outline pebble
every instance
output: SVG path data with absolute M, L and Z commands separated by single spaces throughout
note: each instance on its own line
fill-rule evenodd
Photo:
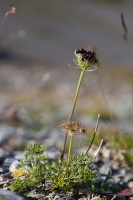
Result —
M 0 150 L 0 163 L 2 164 L 7 157 L 8 155 L 9 157 L 9 152 L 8 154 L 3 151 L 5 150 L 1 149 Z
M 49 147 L 53 146 L 57 146 L 57 144 L 62 143 L 63 139 L 64 139 L 64 135 L 60 129 L 55 129 L 51 130 L 47 138 L 45 139 L 44 144 L 46 147 L 46 148 Z
M 54 161 L 59 157 L 60 153 L 61 152 L 58 152 L 48 151 L 46 154 L 51 161 Z
M 101 174 L 105 174 L 103 173 L 108 174 L 108 172 L 110 169 L 110 158 L 106 158 L 104 162 L 104 163 L 99 170 Z
M 12 172 L 16 171 L 17 167 L 17 166 L 19 162 L 18 160 L 14 160 L 10 166 L 9 169 L 10 172 Z
M 110 180 L 109 181 L 118 185 L 120 185 L 125 188 L 126 187 L 128 187 L 133 188 L 133 174 L 130 170 L 129 168 L 121 168 L 118 161 L 117 160 L 117 155 L 115 155 L 116 160 L 114 161 L 113 165 L 111 164 L 110 151 L 109 146 L 107 146 L 107 152 L 105 153 L 106 149 L 106 145 L 100 152 L 100 153 L 97 157 L 95 164 L 95 168 L 97 172 L 101 175 L 103 175 L 98 179 L 93 180 L 98 184 L 103 181 L 108 173 L 110 169 L 112 173 Z M 59 144 L 62 144 L 62 142 L 64 138 L 64 133 L 59 129 L 52 129 L 54 130 L 46 129 L 42 129 L 38 134 L 34 134 L 29 137 L 27 135 L 25 140 L 25 135 L 28 131 L 20 131 L 22 130 L 17 131 L 16 137 L 16 141 L 17 141 L 17 137 L 21 137 L 22 143 L 22 144 L 26 142 L 26 143 L 31 144 L 37 142 L 37 141 L 43 143 L 47 150 L 47 154 L 50 160 L 54 161 L 59 157 L 60 153 L 59 148 Z M 20 159 L 24 158 L 24 151 L 12 151 L 10 152 L 4 151 L 1 147 L 0 152 L 0 173 L 6 173 L 10 172 L 10 173 L 16 170 L 16 166 L 18 163 Z M 55 192 L 51 192 L 48 197 L 57 200 L 55 199 L 61 200 L 65 199 L 70 200 L 74 200 L 72 197 L 64 193 L 59 194 Z M 19 196 L 6 190 L 1 190 L 5 192 L 4 194 L 5 194 L 4 198 L 8 200 L 8 199 L 13 200 L 17 199 L 18 200 L 20 199 L 24 200 L 24 198 Z M 83 147 L 77 148 L 77 152 L 75 153 L 79 153 L 79 149 L 83 152 L 87 152 L 86 151 L 87 148 L 81 148 Z M 8 138 L 8 133 L 5 138 L 3 137 L 5 140 L 7 136 Z M 0 191 L 0 198 L 2 194 Z M 11 198 L 9 198 L 9 193 L 11 196 Z M 83 138 L 85 137 L 81 138 L 79 139 L 85 139 Z M 22 134 L 18 134 L 18 132 L 20 133 Z M 120 156 L 120 151 L 119 154 Z
M 127 172 L 125 176 L 125 180 L 126 182 L 132 180 L 133 180 L 133 173 L 128 171 Z
M 11 165 L 15 160 L 16 162 L 16 159 L 12 158 L 6 158 L 2 165 L 2 167 L 4 171 L 4 172 L 8 172 Z
M 58 193 L 58 190 L 57 192 L 55 191 L 51 193 L 47 196 L 49 199 L 58 200 L 76 200 L 74 198 L 63 192 Z
M 133 180 L 131 181 L 129 180 L 127 185 L 129 188 L 133 188 Z
M 0 189 L 0 200 L 27 200 L 25 198 L 18 195 L 10 191 L 6 190 Z
M 36 133 L 35 138 L 35 139 L 39 140 L 38 139 L 41 141 L 43 139 L 49 138 L 49 134 L 51 133 L 51 130 L 46 128 L 44 128 L 42 129 Z
M 5 125 L 1 125 L 0 130 L 0 143 L 2 143 L 10 136 L 14 136 L 16 132 L 16 128 L 11 126 Z
M 15 155 L 14 156 L 15 159 L 18 160 L 24 159 L 25 152 L 14 152 Z

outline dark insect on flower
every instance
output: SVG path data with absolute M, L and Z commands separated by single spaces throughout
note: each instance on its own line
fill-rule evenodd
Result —
M 81 126 L 79 122 L 75 122 L 71 121 L 71 122 L 64 123 L 60 125 L 60 129 L 61 128 L 67 132 L 68 134 L 73 135 L 80 133 L 79 132 L 83 134 L 87 133 L 86 132 L 85 129 Z
M 77 49 L 75 52 L 76 59 L 74 59 L 74 61 L 76 64 L 77 65 L 83 70 L 86 71 L 92 71 L 88 68 L 92 67 L 93 68 L 92 70 L 93 72 L 96 68 L 97 69 L 99 62 L 99 60 L 98 60 L 96 52 L 92 51 L 88 51 L 82 48 L 83 49 Z

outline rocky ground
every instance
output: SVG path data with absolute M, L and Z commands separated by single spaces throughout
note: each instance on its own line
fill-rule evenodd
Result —
M 5 189 L 0 191 L 0 196 L 5 196 L 5 199 L 8 199 L 8 195 L 12 195 L 13 198 L 20 199 L 13 193 L 11 194 L 8 190 L 6 194 L 6 189 L 8 188 L 9 174 L 12 170 L 14 170 L 13 166 L 14 166 L 17 160 L 24 158 L 24 151 L 22 150 L 25 144 L 30 144 L 34 143 L 39 142 L 43 143 L 48 151 L 49 158 L 53 161 L 57 160 L 60 154 L 61 145 L 63 140 L 64 135 L 62 131 L 58 129 L 43 129 L 35 134 L 28 133 L 27 129 L 14 128 L 8 125 L 1 127 L 1 137 L 0 160 L 0 174 L 1 172 L 0 182 L 1 188 Z M 109 143 L 104 142 L 99 154 L 98 155 L 95 162 L 95 170 L 102 176 L 101 180 L 105 178 L 110 169 L 111 173 L 110 183 L 114 183 L 122 188 L 122 190 L 129 188 L 132 190 L 123 195 L 132 196 L 133 180 L 133 174 L 131 168 L 128 167 L 124 160 L 124 157 L 121 150 L 116 150 L 112 149 Z M 46 196 L 49 200 L 52 194 L 52 199 L 60 199 L 64 198 L 66 199 L 70 199 L 70 196 L 66 197 L 68 195 L 61 193 L 62 196 L 55 191 Z M 87 148 L 89 148 L 85 145 L 77 149 L 73 149 L 73 153 L 86 152 Z M 78 136 L 74 140 L 80 141 L 84 141 L 86 136 Z M 90 153 L 94 154 L 97 149 L 98 148 L 93 145 L 91 149 L 90 148 Z M 38 199 L 39 193 L 37 197 Z M 36 199 L 34 195 L 34 198 Z
M 54 161 L 59 157 L 62 146 L 62 142 L 64 138 L 64 132 L 58 127 L 62 122 L 67 121 L 72 105 L 74 93 L 79 74 L 79 71 L 70 68 L 64 69 L 55 69 L 39 67 L 39 69 L 35 66 L 25 67 L 22 63 L 18 63 L 12 68 L 9 63 L 2 64 L 0 76 L 0 88 L 1 92 L 0 103 L 0 175 L 1 173 L 0 182 L 1 188 L 5 188 L 0 190 L 0 199 L 25 199 L 6 190 L 7 179 L 6 181 L 1 174 L 10 173 L 10 166 L 17 160 L 23 158 L 24 154 L 24 147 L 26 143 L 31 144 L 37 142 L 41 142 L 47 149 L 49 158 Z M 131 121 L 132 117 L 132 75 L 130 81 L 129 78 L 128 73 L 120 73 L 119 68 L 115 74 L 114 71 L 107 72 L 102 69 L 101 72 L 97 72 L 93 74 L 86 73 L 85 78 L 83 81 L 76 110 L 75 111 L 74 119 L 79 121 L 87 128 L 95 128 L 97 114 L 100 113 L 102 118 L 98 128 L 106 127 L 110 127 L 112 123 L 119 128 L 123 128 L 131 134 L 133 130 Z M 133 174 L 131 169 L 126 164 L 121 150 L 115 150 L 105 141 L 96 160 L 95 165 L 96 170 L 104 177 L 111 169 L 112 175 L 111 182 L 121 186 L 124 191 L 122 196 L 132 196 L 133 180 Z M 88 148 L 87 137 L 78 135 L 75 139 L 78 146 L 73 149 L 73 153 L 85 152 Z M 73 198 L 63 193 L 52 192 L 46 199 L 73 199 Z M 89 153 L 94 153 L 97 148 L 93 145 Z M 128 126 L 124 126 L 123 123 L 128 124 Z M 81 192 L 81 199 L 84 199 Z M 112 82 L 112 77 L 114 78 Z

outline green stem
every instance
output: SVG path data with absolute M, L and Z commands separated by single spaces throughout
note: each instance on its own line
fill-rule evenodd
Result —
M 72 147 L 73 135 L 71 135 L 69 144 L 68 157 L 67 165 L 69 165 L 70 161 L 71 151 Z
M 75 109 L 76 104 L 79 92 L 79 91 L 83 77 L 85 71 L 81 71 L 80 76 L 78 81 L 78 85 L 77 86 L 75 95 L 74 100 L 74 101 L 71 113 L 69 117 L 69 121 L 72 121 L 73 114 Z
M 75 95 L 73 105 L 72 110 L 69 117 L 69 121 L 68 119 L 69 122 L 72 121 L 73 114 L 75 109 L 76 104 L 79 92 L 79 91 L 83 77 L 85 71 L 81 71 L 77 86 Z M 62 150 L 60 158 L 62 160 L 64 156 L 65 147 L 66 145 L 67 137 L 68 133 L 66 132 L 65 136 Z

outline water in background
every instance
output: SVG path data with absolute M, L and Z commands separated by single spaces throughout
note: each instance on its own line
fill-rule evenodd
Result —
M 95 1 L 87 0 L 39 0 L 34 0 L 30 1 L 24 0 L 0 0 L 0 20 L 1 24 L 0 43 L 0 48 L 2 56 L 20 59 L 32 59 L 40 61 L 47 65 L 58 66 L 65 66 L 72 61 L 73 51 L 77 48 L 92 46 L 97 49 L 101 62 L 103 66 L 123 65 L 129 62 L 127 46 L 122 36 L 124 32 L 121 24 L 120 13 L 123 12 L 128 29 L 128 34 L 131 53 L 133 49 L 133 1 L 128 0 L 110 1 L 93 0 Z M 2 22 L 4 14 L 9 8 L 11 3 L 15 4 L 17 9 L 16 14 L 8 17 L 2 27 Z

